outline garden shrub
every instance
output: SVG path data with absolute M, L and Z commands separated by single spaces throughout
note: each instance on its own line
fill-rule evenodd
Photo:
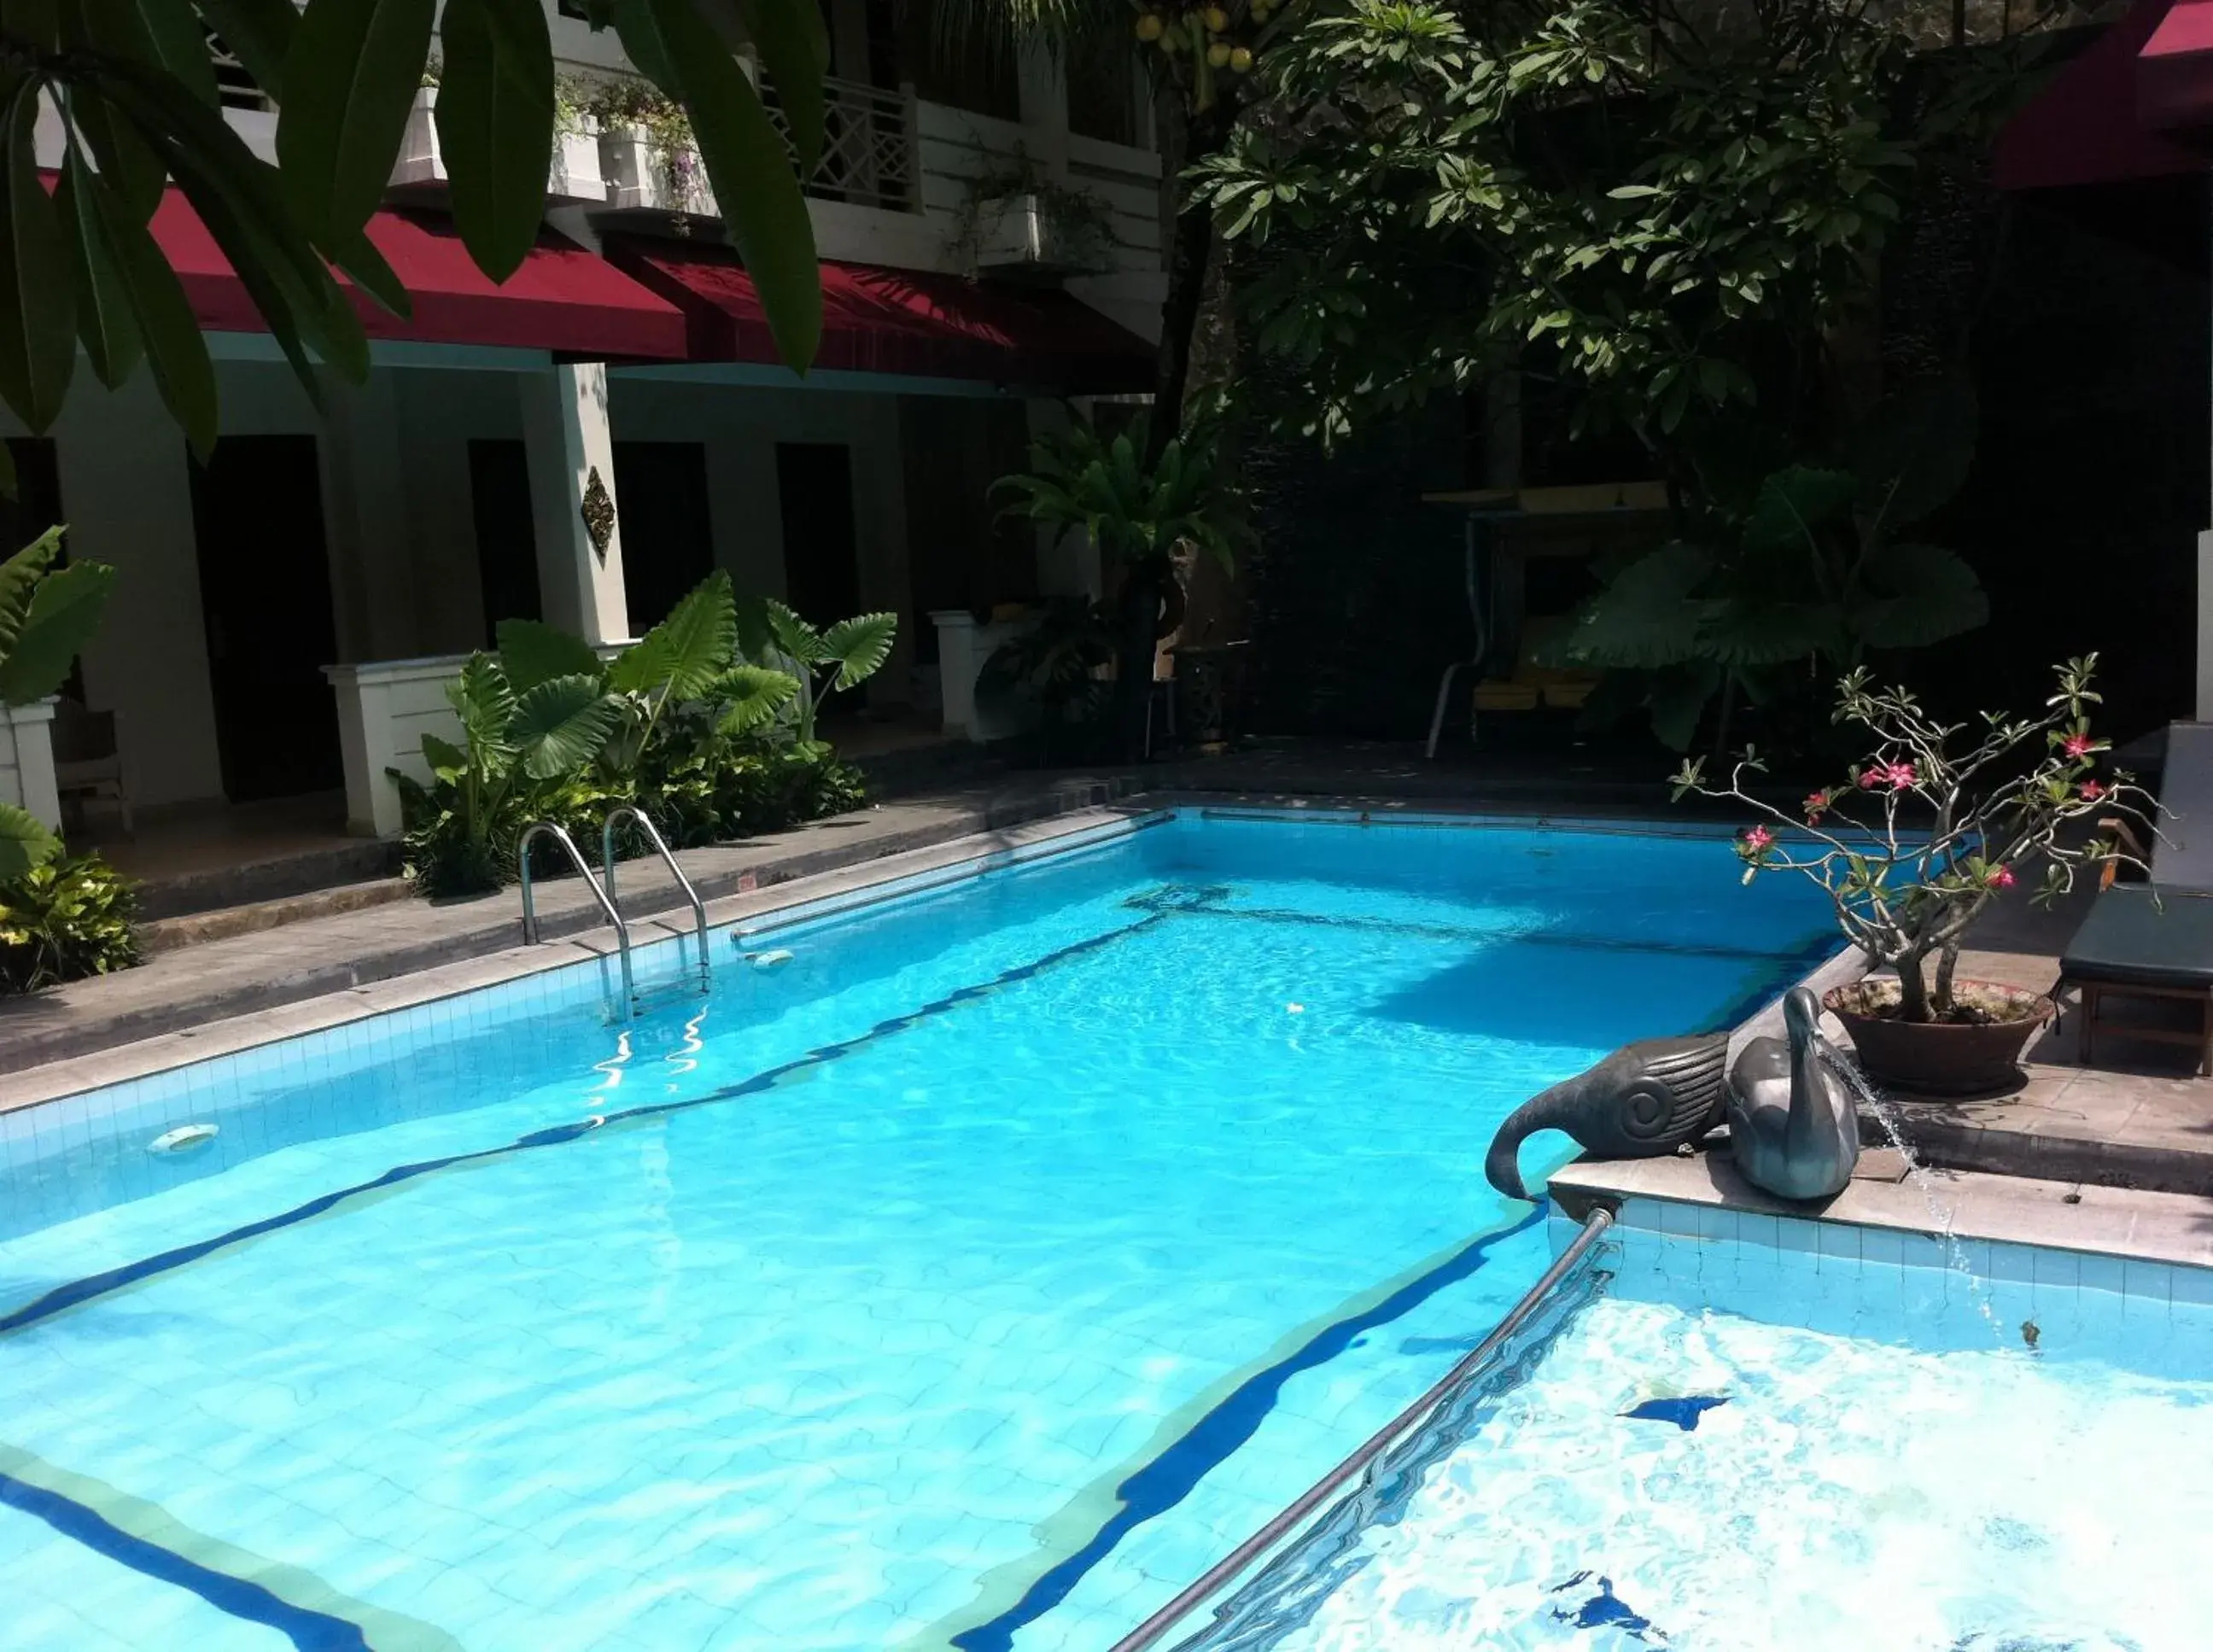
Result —
M 139 947 L 133 928 L 137 900 L 133 882 L 94 854 L 50 860 L 0 885 L 0 992 L 17 994 L 131 966 L 139 961 Z
M 625 803 L 641 807 L 673 848 L 699 845 L 850 809 L 866 801 L 860 774 L 809 735 L 819 700 L 866 679 L 889 653 L 892 616 L 866 615 L 819 631 L 776 602 L 748 604 L 743 619 L 726 574 L 716 573 L 682 600 L 668 618 L 620 655 L 605 662 L 582 641 L 535 621 L 502 622 L 497 651 L 472 655 L 448 692 L 466 732 L 460 746 L 426 735 L 422 747 L 433 775 L 428 785 L 392 771 L 402 796 L 407 875 L 433 897 L 490 893 L 514 879 L 518 838 L 533 820 L 547 820 L 566 829 L 588 862 L 597 864 L 607 816 Z M 556 844 L 533 847 L 533 877 L 572 870 Z M 634 821 L 617 827 L 618 857 L 644 854 L 650 844 Z

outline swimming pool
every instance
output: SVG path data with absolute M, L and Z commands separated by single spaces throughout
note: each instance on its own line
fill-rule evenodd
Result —
M 1167 1638 L 1191 1652 L 1575 1648 L 1596 1652 L 1667 1645 L 1733 1652 L 2181 1652 L 2207 1644 L 2201 1582 L 2213 1505 L 2213 1271 L 2045 1248 L 1962 1241 L 1959 1254 L 1916 1234 L 1632 1201 L 1605 1241 L 1510 1353 L 1432 1429 L 1253 1578 L 1200 1632 Z
M 641 953 L 649 1013 L 611 1022 L 600 966 L 559 971 L 0 1118 L 0 1582 L 5 1647 L 1104 1648 L 1441 1375 L 1545 1266 L 1542 1215 L 1491 1194 L 1478 1169 L 1493 1125 L 1518 1100 L 1630 1038 L 1731 1023 L 1832 948 L 1825 908 L 1778 879 L 1740 889 L 1720 839 L 1413 818 L 1390 825 L 1186 810 L 1072 837 L 1049 855 L 874 905 L 716 936 L 712 996 L 692 997 L 674 944 Z M 149 1155 L 154 1137 L 192 1121 L 221 1130 L 197 1155 Z

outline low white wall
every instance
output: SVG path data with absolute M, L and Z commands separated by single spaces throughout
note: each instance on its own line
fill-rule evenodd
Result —
M 0 803 L 22 808 L 49 827 L 59 830 L 61 819 L 51 738 L 54 702 L 50 698 L 23 707 L 0 706 Z
M 427 733 L 457 745 L 464 744 L 461 722 L 445 693 L 466 657 L 456 655 L 411 660 L 330 666 L 324 672 L 337 694 L 350 832 L 381 838 L 397 837 L 402 829 L 400 796 L 387 771 L 396 769 L 424 783 L 430 782 L 430 767 L 422 753 L 422 737 Z

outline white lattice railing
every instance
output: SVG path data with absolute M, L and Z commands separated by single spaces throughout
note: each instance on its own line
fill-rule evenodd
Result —
M 825 133 L 821 159 L 804 186 L 808 194 L 893 210 L 920 210 L 914 102 L 911 91 L 887 90 L 826 76 L 824 82 Z M 789 141 L 788 121 L 771 88 L 765 99 L 771 119 Z

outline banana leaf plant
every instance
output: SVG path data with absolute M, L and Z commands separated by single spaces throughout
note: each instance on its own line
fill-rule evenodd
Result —
M 512 876 L 516 841 L 547 791 L 590 765 L 623 722 L 624 704 L 605 689 L 596 670 L 530 679 L 541 660 L 518 659 L 527 686 L 518 688 L 506 656 L 477 652 L 446 692 L 463 726 L 462 746 L 425 734 L 421 748 L 435 779 L 428 789 L 397 771 L 389 771 L 400 790 L 412 835 L 450 825 L 460 842 L 443 859 L 434 894 L 498 888 Z
M 74 661 L 97 630 L 114 573 L 107 564 L 81 560 L 57 569 L 65 528 L 57 526 L 0 564 L 0 706 L 29 705 L 57 692 L 67 679 Z M 62 839 L 27 811 L 12 804 L 0 804 L 0 881 L 19 878 L 60 854 Z
M 680 711 L 688 712 L 687 725 L 721 740 L 736 739 L 766 726 L 801 693 L 802 684 L 790 674 L 748 663 L 738 655 L 737 604 L 728 572 L 718 570 L 678 602 L 669 614 L 633 645 L 606 661 L 582 639 L 538 621 L 503 620 L 497 628 L 500 654 L 517 689 L 563 675 L 595 675 L 622 709 L 619 725 L 596 755 L 600 768 L 608 775 L 627 774 Z
M 1581 612 L 1552 650 L 1552 662 L 1641 672 L 1655 734 L 1673 750 L 1687 750 L 1716 694 L 1723 703 L 1716 746 L 1727 742 L 1728 710 L 1740 692 L 1758 701 L 1786 666 L 1842 674 L 1858 668 L 1870 651 L 1921 648 L 1984 625 L 1989 601 L 1972 568 L 1954 552 L 1900 533 L 1934 513 L 1963 485 L 1972 456 L 1977 418 L 1973 393 L 1963 378 L 1946 378 L 1915 386 L 1886 403 L 1824 463 L 1791 464 L 1740 483 L 1720 453 L 1705 466 L 1686 533 L 1623 567 Z
M 819 706 L 832 693 L 850 690 L 875 674 L 887 660 L 896 637 L 898 615 L 886 612 L 865 613 L 820 628 L 808 622 L 784 603 L 772 598 L 747 601 L 736 614 L 738 645 L 745 655 L 762 667 L 789 676 L 798 687 L 791 710 L 795 738 L 804 746 L 814 743 Z

